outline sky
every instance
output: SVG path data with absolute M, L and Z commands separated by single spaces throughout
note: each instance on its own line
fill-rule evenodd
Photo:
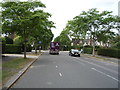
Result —
M 102 11 L 106 10 L 109 11 L 113 11 L 112 15 L 113 14 L 114 15 L 118 15 L 118 3 L 120 0 L 39 0 L 46 5 L 46 7 L 45 11 L 46 11 L 52 14 L 52 17 L 49 19 L 52 20 L 54 23 L 55 21 L 55 24 L 56 28 L 54 29 L 52 29 L 53 35 L 54 33 L 54 38 L 60 35 L 61 31 L 65 28 L 66 25 L 68 20 L 72 20 L 75 16 L 79 15 L 82 11 L 87 11 L 92 8 L 97 8 L 97 10 Z
M 54 35 L 54 38 L 60 35 L 61 32 L 65 27 L 68 21 L 68 20 L 72 20 L 75 16 L 79 15 L 82 11 L 87 11 L 92 8 L 97 8 L 97 10 L 102 11 L 106 10 L 109 11 L 113 11 L 112 15 L 113 14 L 114 15 L 118 15 L 118 3 L 120 0 L 40 0 L 42 3 L 46 5 L 46 8 L 44 9 L 45 11 L 50 13 L 51 15 L 52 13 L 52 17 L 50 18 L 49 19 L 55 23 L 56 28 L 52 28 L 52 31 Z M 29 1 L 27 0 L 19 0 L 22 1 Z

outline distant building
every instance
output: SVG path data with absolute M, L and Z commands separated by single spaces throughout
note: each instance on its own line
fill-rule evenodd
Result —
M 118 3 L 118 15 L 120 18 L 120 0 Z
M 72 38 L 72 46 L 75 45 L 84 45 L 82 44 L 87 45 L 92 45 L 92 40 L 88 39 L 84 40 L 85 39 L 78 39 Z
M 92 46 L 93 45 L 93 41 L 90 39 L 84 39 L 86 40 L 82 39 L 78 39 L 72 38 L 71 46 L 78 45 L 82 46 L 83 44 L 84 46 L 88 45 Z M 109 42 L 111 41 L 109 41 L 105 43 L 101 42 L 103 41 L 100 42 L 96 41 L 95 44 L 97 46 L 110 47 L 111 47 L 111 44 Z

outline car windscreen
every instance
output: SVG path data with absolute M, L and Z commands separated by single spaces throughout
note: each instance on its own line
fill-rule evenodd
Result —
M 79 50 L 71 50 L 74 52 L 79 52 Z

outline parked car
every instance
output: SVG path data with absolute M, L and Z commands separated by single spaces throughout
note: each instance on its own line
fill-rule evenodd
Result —
M 79 56 L 80 58 L 80 51 L 77 49 L 71 49 L 69 52 L 69 56 Z

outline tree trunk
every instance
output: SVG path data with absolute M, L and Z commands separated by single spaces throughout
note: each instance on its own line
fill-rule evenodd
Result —
M 26 41 L 25 30 L 24 31 L 24 59 L 26 59 Z
M 24 50 L 24 59 L 26 59 L 26 41 L 25 39 Z
M 93 40 L 93 52 L 92 53 L 94 57 L 95 55 L 95 40 Z
M 35 45 L 35 54 L 37 54 L 37 45 Z

